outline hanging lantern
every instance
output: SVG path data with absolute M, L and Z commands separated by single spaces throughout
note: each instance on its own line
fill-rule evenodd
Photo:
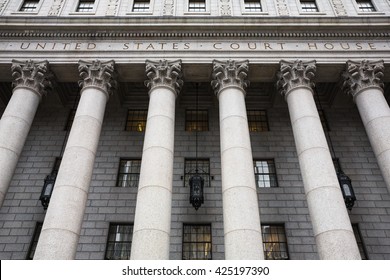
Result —
M 189 179 L 190 191 L 190 202 L 196 210 L 202 205 L 204 201 L 203 192 L 204 184 L 204 180 L 200 175 L 196 174 Z
M 53 190 L 56 179 L 57 173 L 54 172 L 49 175 L 47 175 L 45 181 L 44 179 L 44 184 L 39 200 L 41 200 L 41 203 L 44 208 L 44 210 L 46 210 L 49 204 L 49 203 Z
M 345 174 L 341 171 L 337 173 L 337 174 L 340 186 L 343 196 L 347 209 L 352 210 L 353 205 L 356 200 L 356 198 L 351 182 L 350 178 Z

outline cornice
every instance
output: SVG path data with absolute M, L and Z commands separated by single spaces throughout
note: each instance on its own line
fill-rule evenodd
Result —
M 390 32 L 311 32 L 100 32 L 70 31 L 66 32 L 58 31 L 50 31 L 46 32 L 42 31 L 4 31 L 0 31 L 0 38 L 108 38 L 183 38 L 263 38 L 343 38 L 390 38 Z

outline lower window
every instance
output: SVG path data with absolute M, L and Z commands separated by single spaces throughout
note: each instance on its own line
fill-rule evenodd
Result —
M 205 225 L 183 224 L 183 247 L 182 260 L 211 260 L 212 258 L 211 249 L 212 245 L 211 238 L 211 225 Z
M 262 224 L 262 231 L 263 247 L 265 259 L 270 260 L 285 260 L 289 259 L 288 251 L 287 246 L 287 242 L 284 225 Z
M 129 260 L 130 258 L 132 240 L 133 230 L 133 224 L 125 224 L 111 223 L 109 229 L 106 251 L 105 259 L 112 260 Z

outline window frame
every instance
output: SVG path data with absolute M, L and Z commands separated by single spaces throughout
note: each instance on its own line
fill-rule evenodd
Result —
M 126 117 L 125 127 L 124 130 L 127 131 L 131 132 L 144 133 L 146 130 L 148 114 L 148 110 L 146 109 L 128 109 Z M 131 111 L 133 113 L 137 112 L 138 116 L 140 116 L 142 112 L 142 116 L 145 116 L 145 118 L 140 118 L 138 119 L 134 117 L 136 115 L 132 114 L 133 118 L 131 119 L 129 119 Z M 142 130 L 134 129 L 127 129 L 130 128 L 138 128 L 141 122 Z M 130 126 L 127 124 L 131 123 L 135 123 L 138 122 L 137 126 Z M 143 124 L 144 121 L 144 126 Z
M 107 260 L 126 260 L 130 259 L 132 246 L 132 242 L 134 233 L 134 223 L 120 222 L 110 222 L 108 228 L 107 238 L 105 252 L 104 259 Z M 115 244 L 119 242 L 117 241 L 110 241 L 110 237 L 111 227 L 113 226 L 131 226 L 131 236 L 130 247 L 130 251 L 128 255 L 129 258 L 127 259 L 114 259 L 108 258 L 108 255 L 109 243 L 113 243 L 114 245 L 113 247 L 115 248 Z M 121 240 L 121 243 L 129 243 L 128 241 L 126 242 L 122 242 Z M 115 250 L 112 251 L 115 252 Z M 112 254 L 115 255 L 115 253 Z
M 117 176 L 117 178 L 115 186 L 117 188 L 134 188 L 138 189 L 140 179 L 140 175 L 142 160 L 141 158 L 120 158 L 119 161 Z M 139 161 L 139 173 L 135 172 L 130 172 L 126 173 L 122 172 L 121 174 L 121 167 L 122 169 L 121 163 L 124 161 Z M 126 175 L 130 177 L 130 178 L 135 175 L 137 175 L 138 173 L 138 179 L 137 181 L 133 180 L 119 180 L 121 175 Z M 137 182 L 137 185 L 135 186 L 131 186 L 133 185 L 126 184 L 126 186 L 120 185 L 120 183 L 121 181 L 123 185 L 123 182 Z
M 265 189 L 278 188 L 279 186 L 278 178 L 277 173 L 276 163 L 274 159 L 270 158 L 255 158 L 253 159 L 254 177 L 255 179 L 256 189 Z M 265 173 L 260 173 L 262 172 L 256 173 L 256 167 L 255 163 L 258 161 L 264 162 L 267 161 L 272 161 L 272 162 L 274 166 L 275 173 L 269 173 L 271 172 Z M 256 178 L 257 175 L 269 176 L 270 178 L 270 183 L 271 181 L 271 175 L 273 175 L 272 178 L 273 178 L 276 185 L 274 186 L 260 186 L 257 179 Z M 264 183 L 267 181 L 261 181 Z
M 323 15 L 327 15 L 327 13 L 322 11 L 326 11 L 325 7 L 322 6 L 325 5 L 322 1 L 313 0 L 313 3 L 314 1 L 317 8 L 317 10 L 316 12 L 312 11 L 306 11 L 303 9 L 302 8 L 302 3 L 301 1 L 305 2 L 309 2 L 309 0 L 306 1 L 302 0 L 296 0 L 299 15 L 303 16 L 307 15 L 311 16 L 316 15 L 316 16 Z
M 185 2 L 186 4 L 184 6 L 184 14 L 187 15 L 206 15 L 210 14 L 210 0 L 204 0 L 205 4 L 205 11 L 191 11 L 189 10 L 190 4 L 190 0 L 186 0 Z
M 27 250 L 26 260 L 33 260 L 36 250 L 36 249 L 43 226 L 43 222 L 36 222 L 33 235 L 32 234 L 32 239 L 31 239 L 28 251 Z
M 205 109 L 190 109 L 190 108 L 185 110 L 185 131 L 188 132 L 206 132 L 210 130 L 209 123 L 209 110 Z M 189 117 L 188 113 L 190 112 L 195 112 L 197 115 L 195 115 L 195 119 L 189 119 Z M 202 116 L 202 114 L 198 114 L 201 112 L 205 112 L 206 118 L 207 119 L 201 119 L 200 120 L 199 115 Z M 190 124 L 195 123 L 195 129 L 187 129 L 190 127 L 194 127 Z M 202 128 L 201 131 L 197 128 Z M 199 122 L 199 127 L 198 126 L 197 122 L 198 124 Z M 203 128 L 206 128 L 207 129 L 203 129 Z
M 151 15 L 153 14 L 154 6 L 154 0 L 149 0 L 149 10 L 147 11 L 135 11 L 133 10 L 134 6 L 134 3 L 137 1 L 135 0 L 130 0 L 129 6 L 126 13 L 128 15 Z M 146 0 L 144 1 L 147 2 Z
M 13 14 L 30 14 L 28 15 L 38 14 L 41 8 L 42 4 L 45 1 L 41 0 L 38 0 L 38 3 L 36 7 L 35 11 L 21 11 L 21 10 L 23 6 L 26 1 L 27 0 L 21 0 L 21 1 L 18 7 L 17 11 L 13 12 Z
M 183 223 L 182 230 L 182 260 L 212 260 L 213 251 L 212 248 L 213 244 L 212 231 L 212 224 L 210 223 Z M 210 238 L 210 242 L 204 241 L 186 242 L 185 239 L 186 235 L 185 234 L 185 227 L 196 227 L 194 226 L 205 227 L 209 227 Z M 205 244 L 209 243 L 209 249 L 210 257 L 206 259 L 207 258 L 202 259 L 194 258 L 196 259 L 191 258 L 185 259 L 184 256 L 186 251 L 184 250 L 185 246 L 185 244 L 190 244 L 190 248 L 192 243 L 193 244 Z M 190 249 L 188 252 L 189 255 L 194 252 Z M 198 238 L 196 235 L 196 240 L 198 240 Z M 195 253 L 199 252 L 200 251 L 195 251 Z M 203 234 L 205 234 L 204 231 L 203 229 Z
M 263 15 L 268 14 L 267 3 L 267 1 L 262 0 L 258 0 L 259 3 L 260 1 L 261 11 L 246 11 L 246 5 L 245 0 L 240 0 L 241 12 L 241 14 L 246 15 Z
M 288 239 L 287 237 L 285 224 L 281 223 L 262 223 L 261 225 L 262 237 L 263 245 L 262 243 L 265 260 L 286 260 L 290 260 L 290 256 L 288 246 Z M 284 244 L 286 249 L 285 251 L 277 251 L 280 252 L 284 252 L 287 254 L 287 258 L 280 259 L 276 259 L 272 258 L 270 259 L 267 257 L 266 244 L 268 244 L 269 243 L 278 243 L 280 247 L 280 244 Z M 269 238 L 272 239 L 272 242 L 265 242 L 266 238 L 265 237 L 265 231 L 263 227 L 267 227 L 265 226 L 273 227 L 277 227 L 282 228 L 284 236 L 285 241 L 283 242 L 279 241 L 279 232 L 276 232 L 276 233 L 278 237 L 278 241 L 276 242 L 274 242 L 273 238 Z M 278 252 L 273 250 L 269 252 Z
M 204 180 L 205 183 L 204 188 L 210 188 L 211 186 L 211 178 L 210 171 L 211 167 L 210 160 L 209 158 L 198 158 L 198 164 L 200 161 L 204 162 L 208 161 L 208 173 L 200 170 L 198 174 L 201 175 Z M 187 172 L 187 162 L 192 161 L 190 162 L 194 162 L 197 160 L 194 158 L 185 158 L 184 161 L 184 174 L 183 178 L 184 182 L 184 187 L 186 188 L 188 187 L 189 189 L 189 180 L 191 176 L 195 174 L 195 172 Z
M 75 9 L 74 7 L 73 12 L 69 13 L 71 15 L 88 15 L 95 14 L 99 3 L 99 0 L 76 0 L 74 6 L 75 4 Z M 80 2 L 91 2 L 89 1 L 94 1 L 94 5 L 92 10 L 91 8 L 91 11 L 78 11 L 79 6 Z
M 268 114 L 267 110 L 260 109 L 248 109 L 246 113 L 247 113 L 248 126 L 250 134 L 251 133 L 258 133 L 270 131 L 269 121 L 268 118 Z M 251 112 L 257 112 L 264 113 L 264 119 L 262 119 L 263 115 L 261 113 L 259 117 L 261 119 L 257 120 L 255 118 L 256 116 L 251 114 Z M 259 127 L 260 129 L 259 131 L 251 129 L 251 123 L 252 123 L 256 124 L 256 128 Z M 266 127 L 266 129 L 264 129 L 263 123 L 265 123 Z
M 355 0 L 353 1 L 352 1 L 355 8 L 357 12 L 357 14 L 368 14 L 372 15 L 373 14 L 381 14 L 383 13 L 379 11 L 377 6 L 374 1 L 375 0 L 370 0 L 371 4 L 374 9 L 374 11 L 363 11 L 361 10 L 359 5 L 358 2 L 362 2 L 363 1 Z

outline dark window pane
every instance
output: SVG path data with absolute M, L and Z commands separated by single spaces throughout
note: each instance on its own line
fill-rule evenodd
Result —
M 251 132 L 256 132 L 269 131 L 267 112 L 264 110 L 248 110 L 247 112 L 248 124 L 250 133 Z
M 209 130 L 208 121 L 208 111 L 206 110 L 186 110 L 186 115 L 185 122 L 186 122 L 185 126 L 185 130 L 188 131 L 207 131 Z
M 133 230 L 133 224 L 110 224 L 107 245 L 105 258 L 111 260 L 129 260 L 130 258 L 131 246 Z
M 284 260 L 289 259 L 288 251 L 287 246 L 287 241 L 285 233 L 284 225 L 268 225 L 262 224 L 262 229 L 263 247 L 266 260 Z
M 183 248 L 182 256 L 183 260 L 212 260 L 211 243 L 211 225 L 193 225 L 183 224 L 183 244 L 182 248 Z
M 129 110 L 128 112 L 126 126 L 125 130 L 128 131 L 133 131 L 144 132 L 146 127 L 147 115 L 147 110 Z

